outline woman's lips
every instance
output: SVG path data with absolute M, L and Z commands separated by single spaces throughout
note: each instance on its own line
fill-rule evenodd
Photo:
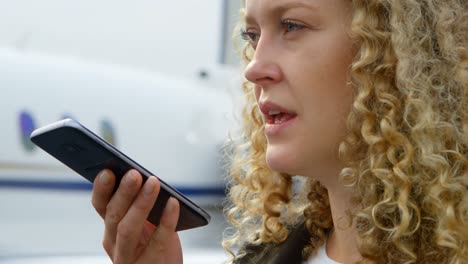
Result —
M 295 117 L 296 115 L 297 114 L 281 113 L 283 112 L 273 115 L 268 115 L 266 123 L 269 124 L 280 124 L 285 122 Z
M 297 115 L 296 113 L 270 101 L 259 102 L 259 107 L 265 118 L 265 134 L 268 136 L 274 136 L 278 135 L 295 121 Z
M 292 111 L 287 109 L 286 108 L 279 105 L 270 101 L 261 101 L 263 102 L 259 102 L 259 107 L 261 112 L 267 117 L 268 117 L 274 114 L 281 113 L 292 114 L 296 114 Z
M 297 118 L 297 114 L 279 114 L 277 118 L 268 119 L 267 123 L 265 125 L 265 135 L 270 137 L 274 136 L 278 136 L 282 133 L 295 122 Z

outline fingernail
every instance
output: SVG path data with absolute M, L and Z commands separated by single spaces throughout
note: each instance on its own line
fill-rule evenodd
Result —
M 108 171 L 104 170 L 99 174 L 99 178 L 100 182 L 104 185 L 108 185 L 110 182 L 110 175 L 106 172 Z
M 136 181 L 136 177 L 135 173 L 131 170 L 127 173 L 126 178 L 126 183 L 127 187 L 131 187 Z
M 153 177 L 148 178 L 148 179 L 144 185 L 143 190 L 144 195 L 148 196 L 153 193 L 154 189 L 155 189 L 154 187 L 155 185 L 154 180 L 150 179 Z

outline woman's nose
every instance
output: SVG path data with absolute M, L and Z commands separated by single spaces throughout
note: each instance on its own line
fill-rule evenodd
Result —
M 283 77 L 281 69 L 278 63 L 278 57 L 274 53 L 274 48 L 266 46 L 259 42 L 257 46 L 252 59 L 248 64 L 244 72 L 244 75 L 247 80 L 255 84 L 262 86 L 275 83 L 280 81 Z

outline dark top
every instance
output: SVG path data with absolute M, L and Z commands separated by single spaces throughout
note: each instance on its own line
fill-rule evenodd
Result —
M 259 263 L 276 264 L 276 263 L 281 264 L 287 263 L 288 264 L 300 264 L 304 262 L 303 255 L 303 249 L 310 244 L 310 235 L 304 222 L 291 230 L 286 241 L 280 244 L 268 243 L 257 245 L 248 244 L 242 248 L 240 252 L 246 252 L 246 255 L 240 258 L 235 259 L 233 263 L 236 264 L 255 264 Z

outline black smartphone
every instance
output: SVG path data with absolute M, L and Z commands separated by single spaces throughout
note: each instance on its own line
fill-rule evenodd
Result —
M 154 177 L 154 174 L 150 172 L 124 154 L 100 137 L 76 121 L 70 118 L 58 121 L 37 129 L 32 132 L 30 138 L 33 143 L 91 182 L 93 182 L 98 173 L 105 168 L 113 171 L 117 178 L 115 192 L 121 179 L 128 170 L 134 169 L 140 172 L 144 182 L 150 177 Z M 167 201 L 171 197 L 176 198 L 180 204 L 180 214 L 176 230 L 179 231 L 203 226 L 208 224 L 210 220 L 210 215 L 182 194 L 163 181 L 158 177 L 160 184 L 160 193 L 148 217 L 148 221 L 156 225 L 159 224 L 160 218 Z

